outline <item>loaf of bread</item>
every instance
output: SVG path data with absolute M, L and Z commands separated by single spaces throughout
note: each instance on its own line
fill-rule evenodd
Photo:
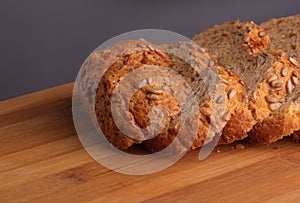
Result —
M 246 96 L 246 91 L 245 87 L 239 78 L 234 74 L 227 71 L 221 66 L 215 64 L 208 53 L 194 43 L 185 42 L 156 46 L 144 40 L 133 40 L 120 42 L 104 50 L 98 50 L 91 54 L 83 66 L 83 70 L 80 79 L 82 85 L 81 89 L 87 108 L 91 114 L 96 113 L 96 123 L 100 126 L 101 130 L 109 142 L 120 149 L 127 149 L 134 144 L 139 144 L 143 143 L 147 149 L 153 152 L 159 151 L 167 147 L 170 143 L 175 142 L 174 146 L 172 150 L 181 151 L 187 148 L 194 149 L 201 147 L 205 141 L 209 142 L 225 127 L 220 141 L 226 143 L 236 138 L 232 135 L 240 136 L 240 131 L 248 131 L 252 126 L 253 117 L 245 104 Z M 149 139 L 145 139 L 145 135 L 136 133 L 133 137 L 123 133 L 116 124 L 111 110 L 112 94 L 114 90 L 127 74 L 137 69 L 142 69 L 147 77 L 140 81 L 139 89 L 136 91 L 130 101 L 128 114 L 132 124 L 145 129 L 150 124 L 149 113 L 153 107 L 157 107 L 167 109 L 166 122 L 161 132 L 153 138 Z M 182 127 L 180 122 L 182 110 L 176 98 L 166 90 L 168 83 L 163 88 L 162 84 L 156 84 L 152 78 L 155 78 L 157 73 L 147 73 L 147 65 L 163 67 L 167 70 L 171 70 L 184 78 L 186 84 L 190 85 L 193 91 L 197 93 L 196 99 L 199 106 L 198 118 L 195 119 L 199 122 L 198 129 L 196 131 L 195 139 L 190 140 L 191 132 L 195 125 L 195 122 L 190 122 L 189 126 Z M 179 139 L 174 139 L 181 127 L 184 135 Z M 188 63 L 180 58 L 181 55 L 188 55 L 191 59 Z M 124 112 L 119 112 L 119 117 L 125 117 Z M 171 80 L 172 76 L 168 75 L 164 78 Z M 184 98 L 180 91 L 177 97 Z M 104 73 L 102 67 L 109 67 Z M 177 79 L 173 78 L 176 83 L 179 83 Z M 94 101 L 95 107 L 91 107 Z M 121 103 L 123 98 L 119 97 Z M 213 84 L 210 88 L 208 84 Z M 100 75 L 103 75 L 100 80 Z M 128 86 L 128 89 L 133 88 Z
M 247 89 L 247 93 L 248 99 L 247 104 L 249 109 L 252 113 L 254 119 L 253 128 L 250 133 L 252 136 L 250 137 L 260 143 L 269 143 L 273 141 L 266 134 L 273 134 L 271 126 L 260 125 L 275 112 L 281 110 L 289 97 L 293 94 L 294 85 L 290 89 L 290 78 L 300 73 L 297 67 L 291 61 L 291 60 L 279 51 L 275 50 L 270 50 L 269 34 L 261 27 L 251 22 L 243 22 L 237 21 L 233 22 L 226 22 L 223 24 L 214 26 L 195 36 L 193 40 L 203 47 L 208 48 L 209 52 L 214 56 L 217 63 L 223 66 L 229 71 L 233 72 L 241 78 Z M 247 133 L 245 132 L 243 137 L 247 137 Z
M 105 49 L 94 51 L 85 62 L 79 78 L 82 98 L 89 113 L 96 115 L 92 119 L 110 143 L 120 149 L 125 150 L 135 144 L 143 144 L 150 152 L 156 152 L 164 149 L 172 144 L 171 150 L 178 152 L 188 149 L 196 149 L 220 136 L 219 144 L 226 144 L 249 137 L 259 143 L 269 144 L 293 133 L 293 140 L 300 142 L 300 98 L 299 65 L 300 15 L 291 17 L 271 20 L 259 26 L 252 22 L 244 22 L 236 21 L 214 26 L 197 35 L 193 39 L 199 46 L 191 42 L 180 42 L 172 44 L 155 45 L 143 40 L 133 40 L 119 42 Z M 139 77 L 137 70 L 141 70 L 146 76 L 136 82 L 123 83 L 130 73 L 134 79 Z M 175 81 L 177 87 L 189 87 L 192 91 L 198 93 L 192 96 L 179 89 L 174 89 L 171 83 Z M 155 130 L 149 128 L 153 121 L 161 128 L 156 136 L 148 138 Z M 122 104 L 129 107 L 126 111 L 113 111 L 114 107 Z M 190 115 L 188 122 L 181 122 L 187 108 Z M 150 115 L 154 111 L 161 116 L 154 121 L 150 119 Z M 129 123 L 119 126 L 121 118 L 128 118 Z M 159 82 L 154 79 L 158 75 L 166 79 Z M 183 107 L 178 99 L 186 101 Z M 159 67 L 156 72 L 151 71 L 153 67 Z M 155 109 L 165 109 L 163 114 Z M 123 93 L 115 94 L 116 89 Z M 192 105 L 189 101 L 195 101 Z M 125 97 L 129 97 L 128 102 Z
M 120 42 L 104 50 L 98 50 L 91 54 L 83 66 L 82 76 L 80 76 L 81 90 L 88 110 L 91 114 L 96 113 L 96 123 L 100 126 L 101 130 L 109 142 L 120 149 L 126 149 L 135 144 L 139 144 L 146 140 L 145 146 L 151 151 L 158 151 L 174 141 L 174 150 L 179 151 L 191 145 L 186 143 L 191 134 L 187 129 L 193 129 L 192 125 L 196 125 L 192 122 L 187 124 L 192 126 L 184 127 L 187 140 L 174 139 L 180 127 L 180 116 L 181 110 L 178 101 L 170 92 L 164 91 L 164 89 L 169 88 L 167 83 L 163 89 L 162 84 L 156 84 L 152 78 L 155 78 L 157 73 L 149 72 L 143 80 L 139 81 L 138 89 L 132 97 L 129 104 L 129 111 L 125 112 L 116 112 L 121 114 L 114 118 L 111 109 L 113 92 L 128 73 L 140 68 L 147 72 L 146 66 L 158 66 L 167 70 L 169 69 L 183 75 L 188 83 L 194 88 L 204 87 L 205 85 L 202 79 L 185 63 L 174 56 L 162 52 L 160 48 L 144 40 L 133 40 Z M 114 119 L 129 116 L 131 123 L 139 128 L 146 128 L 149 124 L 150 120 L 148 114 L 153 107 L 157 107 L 165 109 L 166 119 L 164 127 L 160 133 L 153 139 L 145 139 L 144 135 L 138 131 L 134 132 L 134 135 L 126 135 L 117 126 Z M 199 127 L 199 132 L 195 139 L 195 147 L 200 146 L 205 140 L 207 131 L 211 105 L 209 102 L 209 95 L 205 92 L 205 88 L 196 91 L 202 96 L 197 97 L 202 114 L 195 119 L 205 123 Z M 208 55 L 202 50 L 203 53 L 198 56 L 201 61 L 201 67 L 205 67 L 209 64 L 213 66 Z M 168 76 L 167 79 L 177 81 L 172 76 Z M 122 98 L 118 98 L 120 103 L 126 101 Z M 130 85 L 125 92 L 130 92 Z M 178 95 L 183 98 L 186 95 Z M 215 134 L 211 134 L 212 138 Z
M 290 59 L 290 62 L 299 68 L 300 56 L 300 14 L 293 16 L 268 20 L 260 25 L 268 32 L 270 36 L 271 44 L 270 48 L 273 50 L 281 50 L 285 52 Z M 271 130 L 273 126 L 269 126 L 270 130 L 274 135 L 267 134 L 266 137 L 271 137 L 273 142 L 285 136 L 295 132 L 292 136 L 294 140 L 299 142 L 300 138 L 300 122 L 299 118 L 300 112 L 300 103 L 299 95 L 296 89 L 291 99 L 291 103 L 287 106 L 290 106 L 284 111 L 277 113 L 278 118 L 274 115 L 271 120 L 276 120 L 281 127 L 275 128 Z M 289 76 L 291 80 L 289 83 L 291 87 L 299 85 L 299 76 L 296 72 Z M 264 126 L 273 121 L 268 121 Z M 265 134 L 264 131 L 260 133 Z
M 234 74 L 230 73 L 224 69 L 224 67 L 214 64 L 213 60 L 206 54 L 204 49 L 199 48 L 202 50 L 193 54 L 195 63 L 196 62 L 201 59 L 203 60 L 203 56 L 205 53 L 207 66 L 198 64 L 198 67 L 202 67 L 202 72 L 206 72 L 208 70 L 212 70 L 216 71 L 224 88 L 224 92 L 216 94 L 215 98 L 210 98 L 211 100 L 215 99 L 216 103 L 222 103 L 226 104 L 226 112 L 222 111 L 215 106 L 214 107 L 208 99 L 200 110 L 200 115 L 203 116 L 199 119 L 202 127 L 198 130 L 197 139 L 192 143 L 191 149 L 195 149 L 201 147 L 204 141 L 204 138 L 208 136 L 211 138 L 217 133 L 224 128 L 220 141 L 221 142 L 226 142 L 234 137 L 235 134 L 239 135 L 240 132 L 251 128 L 252 117 L 251 113 L 244 104 L 246 99 L 246 88 L 240 83 L 240 79 Z M 170 44 L 160 46 L 167 52 L 169 52 L 169 56 L 173 61 L 172 65 L 175 70 L 186 78 L 193 78 L 197 73 L 189 71 L 191 68 L 189 64 L 180 64 L 174 56 L 173 54 L 180 55 L 183 53 L 192 55 L 189 50 L 197 49 L 198 45 L 192 49 L 185 49 L 185 45 L 193 46 L 194 43 L 178 43 L 174 44 Z M 167 139 L 162 136 L 158 136 L 153 139 L 145 142 L 146 147 L 150 145 L 152 150 L 154 145 L 157 150 L 160 150 L 165 147 L 164 145 L 157 147 L 158 143 L 165 142 L 161 140 Z M 219 116 L 221 119 L 216 120 L 215 118 L 211 118 L 212 111 L 223 112 Z M 212 126 L 213 130 L 213 135 L 209 135 L 209 126 Z M 202 93 L 199 96 L 206 98 L 208 96 Z M 213 85 L 214 81 L 206 81 L 206 84 L 210 83 Z M 221 87 L 218 85 L 216 90 Z M 206 77 L 206 79 L 212 80 L 211 79 Z

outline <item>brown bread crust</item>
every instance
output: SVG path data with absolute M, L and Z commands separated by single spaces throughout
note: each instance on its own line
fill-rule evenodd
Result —
M 90 102 L 91 91 L 96 90 L 95 103 L 95 109 L 97 121 L 102 131 L 110 143 L 120 149 L 126 149 L 135 144 L 141 144 L 140 140 L 130 138 L 122 133 L 117 127 L 113 121 L 110 105 L 112 92 L 118 82 L 132 69 L 136 69 L 145 64 L 152 65 L 158 65 L 162 67 L 170 68 L 185 78 L 194 90 L 200 92 L 198 100 L 199 104 L 199 128 L 195 139 L 192 143 L 191 149 L 195 149 L 201 147 L 208 136 L 210 141 L 220 129 L 225 126 L 224 132 L 228 132 L 223 134 L 219 142 L 224 143 L 233 141 L 231 135 L 242 136 L 247 132 L 244 130 L 250 128 L 249 122 L 253 121 L 251 113 L 247 109 L 243 102 L 246 98 L 246 90 L 236 75 L 228 72 L 222 67 L 214 64 L 209 55 L 202 49 L 195 58 L 202 73 L 210 69 L 220 75 L 220 79 L 222 82 L 218 85 L 223 86 L 225 92 L 223 92 L 225 100 L 226 112 L 217 111 L 222 120 L 212 121 L 212 117 L 213 106 L 211 102 L 215 102 L 221 96 L 219 92 L 212 95 L 216 98 L 210 98 L 210 96 L 204 88 L 196 89 L 205 86 L 202 80 L 189 65 L 176 57 L 170 53 L 165 54 L 152 50 L 142 51 L 138 47 L 154 46 L 147 42 L 129 41 L 127 42 L 122 42 L 109 49 L 101 50 L 94 52 L 85 63 L 85 67 L 86 71 L 80 76 L 82 81 L 86 84 L 83 89 L 84 99 Z M 175 98 L 167 92 L 160 93 L 155 100 L 148 98 L 149 94 L 149 88 L 161 89 L 161 86 L 149 85 L 137 91 L 133 96 L 129 106 L 129 115 L 133 122 L 140 127 L 144 128 L 149 125 L 149 119 L 148 114 L 151 108 L 156 107 L 168 108 L 167 125 L 159 135 L 152 139 L 144 141 L 145 146 L 151 151 L 160 151 L 170 144 L 175 138 L 180 127 L 178 124 L 181 110 Z M 102 63 L 107 64 L 112 63 L 108 70 L 104 73 L 99 85 L 95 89 L 95 84 L 91 84 L 94 79 L 98 77 L 100 69 L 95 68 Z M 188 140 L 175 140 L 175 150 L 180 151 L 191 144 Z M 185 46 L 182 42 L 181 44 L 165 45 L 169 49 L 173 48 L 179 50 Z M 190 134 L 189 128 L 185 128 L 182 133 Z M 112 59 L 122 55 L 126 55 L 114 62 Z M 212 134 L 207 135 L 211 124 Z M 88 104 L 89 112 L 94 112 Z M 135 51 L 127 51 L 131 49 Z
M 124 150 L 135 144 L 141 144 L 143 135 L 134 139 L 122 133 L 115 124 L 110 110 L 112 93 L 118 83 L 127 73 L 144 65 L 155 65 L 171 69 L 179 74 L 184 76 L 191 86 L 197 88 L 204 87 L 203 82 L 187 65 L 170 54 L 164 54 L 153 49 L 161 50 L 160 48 L 142 40 L 121 42 L 108 49 L 95 51 L 84 64 L 85 69 L 80 76 L 80 81 L 84 84 L 82 88 L 83 96 L 88 109 L 92 113 L 96 112 L 97 122 L 109 142 L 118 148 Z M 149 123 L 148 113 L 152 107 L 161 107 L 167 109 L 167 123 L 159 135 L 153 139 L 144 141 L 146 147 L 151 151 L 158 151 L 169 145 L 175 139 L 179 127 L 178 122 L 178 118 L 181 112 L 177 102 L 172 95 L 163 91 L 157 95 L 151 95 L 156 99 L 149 98 L 149 88 L 161 90 L 162 87 L 149 84 L 144 88 L 139 89 L 133 96 L 129 105 L 129 116 L 132 122 L 136 125 L 143 128 L 147 127 Z M 207 135 L 210 123 L 208 117 L 209 117 L 210 99 L 205 91 L 200 90 L 201 94 L 199 98 L 200 108 L 200 115 L 199 119 L 200 123 L 198 132 L 192 148 L 196 148 L 201 147 Z M 182 150 L 193 143 L 185 143 L 193 140 L 175 140 L 174 151 Z M 201 67 L 207 67 L 207 64 L 211 64 L 211 60 L 208 54 L 204 52 L 198 56 L 202 64 Z M 99 76 L 102 69 L 96 68 L 103 64 L 105 67 L 109 67 L 100 81 L 99 85 L 93 84 Z M 95 111 L 91 106 L 91 99 L 92 91 L 96 91 L 95 102 Z M 189 127 L 183 130 L 185 134 L 189 137 L 190 132 Z M 212 133 L 210 140 L 216 133 Z M 213 132 L 219 130 L 213 128 Z M 209 68 L 214 70 L 214 66 Z M 215 123 L 215 126 L 220 125 Z
M 270 34 L 270 38 L 272 42 L 271 45 L 271 49 L 281 50 L 287 53 L 290 58 L 291 56 L 294 64 L 299 67 L 300 57 L 300 14 L 281 18 L 274 18 L 262 23 L 261 26 L 265 28 L 268 32 Z M 299 142 L 300 138 L 300 124 L 292 126 L 287 123 L 287 126 L 282 128 L 291 128 L 291 131 L 297 131 L 292 135 L 292 139 Z M 294 112 L 292 109 L 287 112 Z

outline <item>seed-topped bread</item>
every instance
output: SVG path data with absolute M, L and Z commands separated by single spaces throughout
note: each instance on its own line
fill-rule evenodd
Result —
M 262 122 L 257 123 L 254 128 L 249 134 L 251 139 L 264 144 L 269 144 L 277 141 L 290 134 L 294 133 L 295 129 L 299 129 L 300 121 L 300 88 L 297 88 L 294 95 L 287 99 L 284 105 L 278 110 L 272 113 L 270 117 L 266 119 Z M 298 136 L 296 136 L 300 134 L 295 133 L 294 140 L 299 142 Z
M 246 85 L 248 99 L 246 104 L 251 111 L 254 118 L 253 125 L 266 119 L 275 111 L 281 107 L 285 99 L 292 93 L 285 88 L 290 86 L 290 81 L 288 77 L 283 77 L 282 74 L 289 75 L 294 71 L 298 72 L 297 68 L 294 66 L 279 52 L 269 50 L 270 41 L 268 33 L 261 27 L 252 22 L 244 22 L 237 21 L 233 22 L 226 22 L 223 24 L 214 26 L 195 36 L 193 40 L 203 47 L 206 47 L 213 56 L 217 63 L 225 67 L 227 70 L 236 74 L 242 79 L 242 83 Z M 241 132 L 245 134 L 242 138 L 247 136 L 246 132 Z
M 201 147 L 206 137 L 213 139 L 215 133 L 219 128 L 220 123 L 209 121 L 211 106 L 214 106 L 208 101 L 215 101 L 207 93 L 203 79 L 185 62 L 171 54 L 161 52 L 159 47 L 142 40 L 120 42 L 109 48 L 102 50 L 98 50 L 91 54 L 83 66 L 79 79 L 80 83 L 79 88 L 83 95 L 83 99 L 89 112 L 96 115 L 94 120 L 110 143 L 120 149 L 126 149 L 135 144 L 140 144 L 146 138 L 144 133 L 125 134 L 118 127 L 115 122 L 120 118 L 128 116 L 131 123 L 138 128 L 146 129 L 150 122 L 149 114 L 154 106 L 165 110 L 165 121 L 162 117 L 157 118 L 158 123 L 163 122 L 163 128 L 155 139 L 151 139 L 145 142 L 145 146 L 151 151 L 158 151 L 164 148 L 174 141 L 174 150 L 181 150 L 193 144 L 193 148 Z M 187 137 L 182 136 L 181 140 L 175 138 L 180 128 L 180 119 L 181 109 L 177 99 L 166 89 L 171 89 L 168 85 L 167 81 L 164 87 L 153 79 L 160 73 L 166 80 L 171 80 L 175 81 L 177 85 L 190 85 L 193 89 L 197 88 L 199 108 L 199 114 L 197 118 L 192 120 L 199 120 L 199 127 L 195 140 L 191 140 L 191 130 L 195 127 L 195 122 L 186 122 L 182 132 Z M 116 118 L 112 112 L 112 96 L 114 91 L 124 79 L 128 73 L 132 73 L 139 69 L 143 69 L 142 73 L 146 75 L 136 84 L 132 86 L 128 85 L 123 87 L 123 93 L 129 92 L 134 87 L 138 86 L 137 90 L 132 96 L 128 104 L 129 110 L 116 112 Z M 209 56 L 203 49 L 198 56 L 199 61 L 197 65 L 204 71 L 208 66 L 215 71 L 214 65 Z M 148 72 L 147 66 L 158 66 L 165 70 L 162 72 Z M 186 82 L 179 81 L 176 77 L 169 74 L 167 70 L 171 70 L 184 78 Z M 125 102 L 124 95 L 118 95 L 117 105 Z M 179 98 L 187 97 L 184 92 L 179 91 Z M 212 124 L 212 133 L 208 134 L 208 125 Z M 215 98 L 224 98 L 220 95 Z M 103 67 L 107 67 L 105 73 Z M 94 101 L 95 107 L 92 106 Z M 189 142 L 194 141 L 194 144 Z
M 253 120 L 251 113 L 244 104 L 246 99 L 246 88 L 239 82 L 240 80 L 235 74 L 231 74 L 222 67 L 214 63 L 204 49 L 200 48 L 193 43 L 176 43 L 160 46 L 167 52 L 172 64 L 174 70 L 184 76 L 191 83 L 200 72 L 200 77 L 206 81 L 204 86 L 197 86 L 197 84 L 193 84 L 193 90 L 201 93 L 197 95 L 198 102 L 204 104 L 200 106 L 200 123 L 198 132 L 196 138 L 191 147 L 192 150 L 202 146 L 206 138 L 213 138 L 224 127 L 223 133 L 220 138 L 220 142 L 227 142 L 233 139 L 233 135 L 239 134 L 241 130 L 250 129 L 252 120 Z M 160 150 L 166 146 L 170 141 L 170 137 L 165 135 L 161 135 L 149 140 L 145 141 L 145 145 L 156 151 Z M 221 83 L 214 86 L 217 82 L 206 73 L 212 71 L 216 73 Z M 190 63 L 190 64 L 182 62 L 177 56 L 181 56 L 186 59 L 185 55 L 192 57 Z M 219 104 L 225 104 L 226 109 L 217 108 Z M 205 85 L 209 90 L 209 92 L 201 90 Z M 210 136 L 209 128 L 213 128 Z M 198 73 L 192 69 L 198 69 Z M 212 96 L 215 98 L 208 98 L 208 96 Z M 159 144 L 157 143 L 165 143 L 165 145 Z M 198 50 L 197 52 L 193 52 L 193 50 Z M 210 84 L 213 88 L 208 87 Z M 192 66 L 196 64 L 196 68 Z M 202 99 L 202 103 L 198 101 Z M 215 105 L 211 103 L 215 101 Z M 185 129 L 188 133 L 189 129 Z
M 281 109 L 273 114 L 269 120 L 266 121 L 257 125 L 254 132 L 251 133 L 251 137 L 256 140 L 263 143 L 270 143 L 275 141 L 294 132 L 295 131 L 300 130 L 299 111 L 300 102 L 298 90 L 296 90 L 300 88 L 294 88 L 300 84 L 299 79 L 299 71 L 297 70 L 287 73 L 287 69 L 283 69 L 281 74 L 290 79 L 289 80 L 286 86 L 287 91 L 293 92 L 290 97 L 290 101 L 285 106 L 286 109 Z M 289 59 L 290 65 L 299 68 L 300 54 L 300 15 L 296 15 L 288 17 L 275 19 L 271 19 L 268 21 L 261 24 L 262 27 L 269 33 L 271 42 L 270 47 L 271 50 L 282 50 L 284 57 Z M 299 131 L 294 133 L 294 140 L 299 142 L 300 138 L 299 135 L 300 135 Z
M 133 139 L 123 134 L 116 125 L 111 110 L 111 97 L 114 89 L 118 83 L 126 74 L 128 72 L 143 65 L 154 65 L 166 67 L 170 64 L 168 57 L 162 53 L 154 51 L 150 43 L 143 40 L 138 40 L 134 41 L 126 41 L 120 42 L 106 49 L 94 51 L 88 58 L 83 65 L 83 70 L 81 71 L 79 88 L 83 95 L 84 103 L 91 115 L 97 115 L 94 121 L 97 126 L 99 125 L 103 133 L 109 142 L 120 149 L 126 149 L 136 143 L 142 143 L 139 139 Z M 176 104 L 171 106 L 174 109 L 171 111 L 176 113 Z M 140 95 L 138 93 L 133 97 L 139 99 Z M 140 138 L 138 136 L 142 139 L 141 135 L 135 135 L 136 138 Z M 170 95 L 162 95 L 165 97 L 170 97 Z
M 110 143 L 120 149 L 127 149 L 134 144 L 144 143 L 147 149 L 154 152 L 162 150 L 174 141 L 174 145 L 172 150 L 181 151 L 189 145 L 192 150 L 201 147 L 205 140 L 209 143 L 224 126 L 228 134 L 223 133 L 221 140 L 226 142 L 232 138 L 232 134 L 251 127 L 252 116 L 245 106 L 246 89 L 235 74 L 227 72 L 224 68 L 215 64 L 207 52 L 193 43 L 177 43 L 158 47 L 142 40 L 120 42 L 108 49 L 95 51 L 84 64 L 84 68 L 80 76 L 82 85 L 81 90 L 89 111 L 96 114 L 96 124 L 100 126 L 103 133 Z M 112 95 L 114 91 L 121 83 L 128 73 L 131 73 L 141 68 L 146 77 L 137 84 L 139 89 L 133 94 L 128 104 L 129 112 L 117 112 L 117 119 L 128 115 L 132 124 L 144 129 L 150 124 L 149 112 L 155 107 L 166 109 L 165 125 L 158 135 L 143 142 L 145 135 L 141 134 L 129 136 L 121 131 L 116 124 L 111 110 L 112 104 Z M 164 73 L 168 74 L 164 78 L 175 81 L 177 85 L 189 85 L 196 94 L 196 99 L 199 110 L 197 115 L 192 113 L 191 118 L 199 122 L 194 141 L 191 134 L 197 122 L 187 122 L 186 126 L 181 126 L 180 117 L 183 112 L 167 81 L 163 84 L 155 83 L 154 79 L 158 73 L 163 75 Z M 159 73 L 148 72 L 147 65 L 155 65 L 166 70 Z M 169 69 L 184 79 L 184 83 L 169 74 Z M 175 139 L 181 127 L 183 135 L 180 139 Z M 184 61 L 180 56 L 185 54 L 191 61 Z M 187 102 L 186 107 L 189 111 L 195 107 Z M 189 99 L 181 92 L 176 97 Z M 122 103 L 125 98 L 119 97 L 118 103 Z M 133 87 L 125 86 L 124 92 Z M 104 73 L 101 67 L 109 67 Z M 94 98 L 95 108 L 91 105 Z M 159 123 L 164 119 L 158 119 Z

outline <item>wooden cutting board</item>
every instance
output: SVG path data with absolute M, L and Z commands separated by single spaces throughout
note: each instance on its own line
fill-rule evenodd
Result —
M 190 152 L 170 168 L 154 174 L 141 176 L 132 176 L 120 174 L 105 168 L 91 158 L 83 148 L 76 134 L 72 120 L 71 105 L 72 83 L 0 102 L 0 202 L 123 202 L 213 202 L 300 202 L 300 145 L 284 140 L 268 146 L 245 143 L 245 150 L 233 149 L 236 144 L 218 147 L 205 161 L 198 161 L 199 150 Z

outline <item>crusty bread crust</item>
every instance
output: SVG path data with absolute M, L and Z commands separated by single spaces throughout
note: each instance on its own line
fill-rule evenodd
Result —
M 95 103 L 95 108 L 97 123 L 110 143 L 120 149 L 126 149 L 135 144 L 140 144 L 141 140 L 131 138 L 121 132 L 114 123 L 110 109 L 110 105 L 112 92 L 118 83 L 129 71 L 140 67 L 146 64 L 151 65 L 158 65 L 162 67 L 170 68 L 184 77 L 196 91 L 201 86 L 198 100 L 199 104 L 199 128 L 195 140 L 190 144 L 188 139 L 175 140 L 174 150 L 181 151 L 187 146 L 191 145 L 191 149 L 195 149 L 201 147 L 206 139 L 210 140 L 225 126 L 225 131 L 229 135 L 223 134 L 220 142 L 225 143 L 233 141 L 231 135 L 245 137 L 248 130 L 252 125 L 252 117 L 251 113 L 244 104 L 246 99 L 246 89 L 239 79 L 235 74 L 227 72 L 223 67 L 216 65 L 206 51 L 202 49 L 195 58 L 196 63 L 202 68 L 203 73 L 209 69 L 219 74 L 220 86 L 222 86 L 225 92 L 208 95 L 207 90 L 203 90 L 204 85 L 201 77 L 197 75 L 189 65 L 170 53 L 161 53 L 154 50 L 141 51 L 137 47 L 141 46 L 137 41 L 117 43 L 112 49 L 99 50 L 92 54 L 86 62 L 86 72 L 81 76 L 83 83 L 86 83 L 83 90 L 84 97 L 89 103 L 91 99 L 87 96 L 92 95 L 91 91 L 96 90 Z M 158 107 L 169 109 L 167 117 L 167 124 L 160 134 L 153 138 L 143 142 L 147 149 L 153 152 L 160 151 L 170 144 L 175 138 L 180 127 L 180 108 L 176 100 L 173 96 L 168 93 L 164 92 L 159 93 L 154 99 L 149 99 L 149 88 L 161 90 L 161 86 L 149 85 L 138 90 L 133 96 L 129 106 L 129 113 L 130 117 L 135 124 L 143 128 L 149 126 L 149 119 L 148 114 L 151 108 Z M 99 85 L 91 84 L 91 81 L 98 77 L 99 69 L 95 68 L 101 63 L 112 64 L 104 74 Z M 216 109 L 219 119 L 212 117 L 213 108 L 217 107 L 211 103 L 216 101 L 223 96 L 226 109 L 225 111 Z M 186 44 L 180 43 L 178 44 L 165 45 L 166 47 L 180 50 Z M 118 55 L 122 56 L 121 52 L 125 55 L 116 61 L 112 62 L 112 58 Z M 183 133 L 190 134 L 190 128 L 183 129 Z M 128 47 L 135 50 L 135 52 L 126 51 Z M 142 40 L 142 44 L 150 44 Z M 93 113 L 93 108 L 88 110 Z M 208 134 L 210 128 L 212 133 Z M 214 99 L 209 97 L 214 95 Z M 230 120 L 237 120 L 233 122 Z
M 251 22 L 226 22 L 221 25 L 214 26 L 195 36 L 193 40 L 201 46 L 206 48 L 193 55 L 196 65 L 202 68 L 201 71 L 212 70 L 218 73 L 219 86 L 225 89 L 223 93 L 216 93 L 212 99 L 208 92 L 198 87 L 205 87 L 205 82 L 193 69 L 191 65 L 171 53 L 162 53 L 165 48 L 176 50 L 184 48 L 188 44 L 180 43 L 156 46 L 143 40 L 127 41 L 120 42 L 108 49 L 95 51 L 84 64 L 85 70 L 80 77 L 84 86 L 82 90 L 84 99 L 90 112 L 96 113 L 97 122 L 108 141 L 118 148 L 124 150 L 135 144 L 144 144 L 149 151 L 156 152 L 166 148 L 170 143 L 175 142 L 173 151 L 181 151 L 190 145 L 192 150 L 201 147 L 203 143 L 213 139 L 216 134 L 224 127 L 218 144 L 224 144 L 243 139 L 249 135 L 251 139 L 259 143 L 269 144 L 293 133 L 293 140 L 300 142 L 300 101 L 298 97 L 300 93 L 300 73 L 298 60 L 299 48 L 294 44 L 300 37 L 294 39 L 295 34 L 282 30 L 293 22 L 300 31 L 300 14 L 295 21 L 291 17 L 284 19 L 273 19 L 259 26 Z M 128 115 L 134 125 L 145 128 L 150 125 L 149 112 L 154 107 L 159 107 L 167 109 L 166 124 L 162 131 L 154 138 L 143 141 L 144 135 L 136 135 L 132 138 L 122 133 L 115 124 L 111 110 L 111 102 L 112 92 L 127 73 L 145 65 L 153 65 L 171 69 L 184 77 L 193 90 L 201 91 L 197 99 L 199 106 L 199 117 L 194 120 L 199 120 L 199 127 L 195 140 L 185 139 L 175 139 L 180 129 L 180 119 L 181 109 L 174 95 L 164 91 L 162 86 L 149 82 L 143 87 L 136 91 L 130 101 Z M 93 83 L 100 73 L 96 67 L 100 64 L 109 65 L 98 85 Z M 211 102 L 217 103 L 218 98 L 226 107 L 225 111 L 217 110 L 219 119 L 212 117 L 215 106 Z M 195 127 L 195 123 L 191 122 L 182 132 L 189 138 L 190 130 Z M 282 41 L 291 43 L 291 46 L 283 47 L 281 51 L 282 42 L 273 44 L 273 40 L 278 40 L 280 36 Z M 94 98 L 95 108 L 89 105 Z M 97 94 L 93 98 L 89 98 L 93 91 Z M 287 34 L 292 40 L 284 38 Z
M 262 23 L 261 26 L 265 28 L 270 35 L 271 44 L 270 49 L 273 50 L 281 50 L 285 52 L 289 58 L 291 64 L 299 68 L 300 54 L 300 14 L 296 15 L 282 18 L 274 18 Z M 299 134 L 300 127 L 300 123 L 298 120 L 297 115 L 299 115 L 299 108 L 298 91 L 294 91 L 293 95 L 291 97 L 292 102 L 286 105 L 286 111 L 280 111 L 272 116 L 272 120 L 278 119 L 278 123 L 282 122 L 281 126 L 282 133 L 276 136 L 274 131 L 270 125 L 269 129 L 272 130 L 273 137 L 270 135 L 265 135 L 272 137 L 270 141 L 273 140 L 275 141 L 294 132 L 298 130 L 298 132 L 296 132 L 292 135 L 294 140 L 296 141 L 300 140 Z M 293 81 L 295 82 L 290 82 L 292 86 L 299 86 L 297 78 L 299 79 L 299 74 L 298 68 L 294 75 Z M 288 118 L 293 120 L 287 120 Z M 272 123 L 269 120 L 268 123 Z M 278 118 L 275 117 L 278 116 Z
M 244 22 L 236 21 L 234 22 L 226 22 L 223 24 L 214 26 L 195 36 L 193 40 L 197 42 L 200 46 L 207 47 L 209 51 L 216 59 L 219 64 L 223 65 L 226 69 L 235 73 L 241 78 L 248 89 L 248 100 L 244 103 L 251 111 L 254 121 L 244 121 L 252 124 L 252 126 L 246 129 L 248 133 L 252 128 L 254 124 L 262 122 L 269 117 L 272 113 L 280 108 L 287 97 L 291 94 L 295 86 L 291 84 L 291 79 L 293 72 L 298 72 L 297 68 L 280 52 L 272 51 L 269 50 L 269 35 L 263 28 L 251 22 Z M 247 136 L 233 135 L 233 132 L 224 130 L 224 134 L 231 138 L 227 143 L 235 140 L 242 139 Z M 261 130 L 255 133 L 251 133 L 253 138 L 259 141 L 256 137 L 260 136 L 264 137 L 263 132 L 267 130 L 265 125 L 260 125 Z M 238 117 L 234 120 L 230 121 L 227 125 L 231 125 L 233 129 L 241 125 Z M 251 131 L 259 130 L 258 126 Z M 243 112 L 238 113 L 243 115 Z

